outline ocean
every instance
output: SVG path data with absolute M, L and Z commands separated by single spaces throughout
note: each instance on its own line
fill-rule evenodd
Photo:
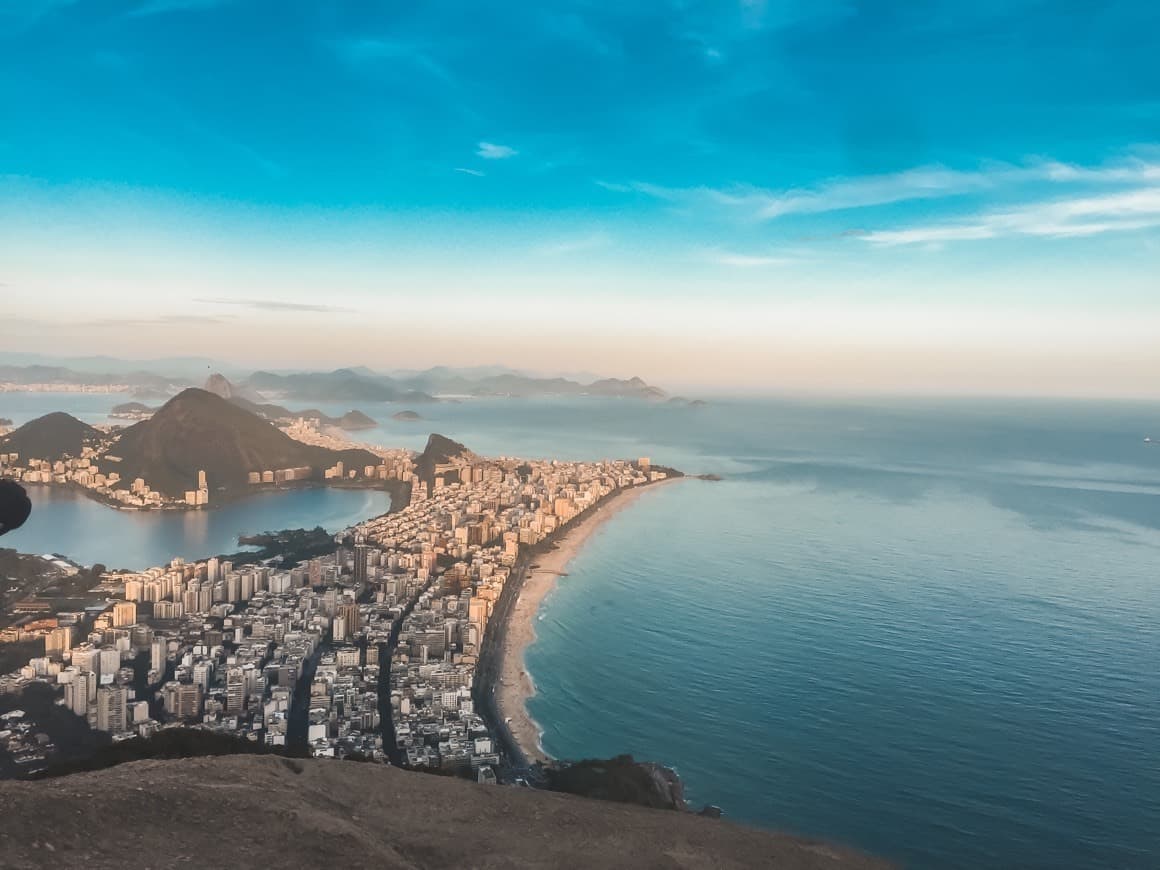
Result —
M 539 692 L 530 705 L 549 753 L 565 759 L 626 753 L 677 767 L 692 802 L 717 804 L 734 820 L 846 843 L 915 867 L 1154 868 L 1160 865 L 1160 448 L 1143 440 L 1160 437 L 1160 403 L 963 400 L 716 400 L 701 408 L 595 400 L 486 400 L 415 407 L 427 419 L 413 424 L 388 419 L 398 406 L 359 406 L 384 424 L 359 436 L 373 442 L 421 447 L 429 431 L 439 431 L 481 453 L 576 458 L 647 456 L 690 472 L 721 474 L 722 482 L 687 481 L 650 492 L 596 533 L 544 604 L 527 660 Z M 47 505 L 64 540 L 83 535 L 87 518 L 69 518 Z M 0 395 L 0 415 L 26 420 L 32 403 Z M 86 395 L 78 407 L 92 421 L 107 408 Z M 69 410 L 67 396 L 48 407 Z

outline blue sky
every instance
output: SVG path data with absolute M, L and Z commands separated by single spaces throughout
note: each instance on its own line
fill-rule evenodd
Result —
M 236 0 L 9 0 L 0 6 L 0 275 L 9 307 L 0 340 L 13 349 L 41 349 L 50 337 L 82 352 L 120 348 L 125 355 L 204 350 L 263 363 L 400 365 L 499 362 L 540 369 L 588 369 L 705 386 L 1160 393 L 1160 377 L 1160 66 L 1154 58 L 1160 6 L 1150 2 L 855 2 L 851 0 L 696 2 L 391 3 Z

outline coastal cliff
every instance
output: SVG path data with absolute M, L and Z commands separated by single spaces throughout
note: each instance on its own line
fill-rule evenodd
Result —
M 315 868 L 320 866 L 396 868 L 478 867 L 483 868 L 710 868 L 720 870 L 770 866 L 787 870 L 870 870 L 888 865 L 843 848 L 681 813 L 666 812 L 528 789 L 480 785 L 372 764 L 250 756 L 139 762 L 40 782 L 0 782 L 0 866 L 30 868 L 73 866 L 105 870 L 125 867 L 127 845 L 150 866 Z M 93 812 L 94 801 L 116 809 L 122 824 L 110 825 L 107 816 Z

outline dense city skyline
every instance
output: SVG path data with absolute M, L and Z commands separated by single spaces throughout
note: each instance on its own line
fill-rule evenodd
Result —
M 885 4 L 872 16 L 851 2 L 624 5 L 611 9 L 588 3 L 390 10 L 359 4 L 275 4 L 245 0 L 40 1 L 0 10 L 0 244 L 0 279 L 7 304 L 0 335 L 6 350 L 153 356 L 202 353 L 260 367 L 508 365 L 526 369 L 638 376 L 676 389 L 791 390 L 1157 395 L 1160 317 L 1153 276 L 1160 268 L 1160 82 L 1149 49 L 1159 12 L 1146 2 L 1078 3 Z

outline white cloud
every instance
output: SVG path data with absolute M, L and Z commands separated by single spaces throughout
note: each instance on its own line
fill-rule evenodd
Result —
M 1002 163 L 987 164 L 976 170 L 959 170 L 937 165 L 916 167 L 901 172 L 852 178 L 835 178 L 812 187 L 778 190 L 749 185 L 738 185 L 722 188 L 705 186 L 677 188 L 637 181 L 625 182 L 596 181 L 599 186 L 614 192 L 643 194 L 660 200 L 716 209 L 751 220 L 771 220 L 795 214 L 815 214 L 997 191 L 1015 186 L 1037 183 L 1103 185 L 1152 183 L 1160 180 L 1160 163 L 1135 158 L 1099 166 L 1087 167 L 1053 161 L 1031 161 L 1021 165 Z
M 1083 237 L 1116 232 L 1125 232 L 1160 227 L 1160 187 L 1147 187 L 1134 190 L 1102 195 L 1027 203 L 1017 208 L 990 212 L 962 221 L 866 233 L 861 237 L 869 242 L 881 245 L 902 245 L 985 239 L 1012 236 L 1027 236 L 1051 238 Z
M 456 167 L 453 171 L 464 174 L 477 177 L 484 177 L 485 173 L 482 171 L 474 169 L 462 167 Z
M 704 252 L 704 258 L 709 262 L 717 265 L 735 268 L 749 269 L 788 265 L 797 262 L 795 258 L 780 256 L 746 254 L 717 249 L 710 249 Z
M 560 239 L 542 244 L 535 249 L 535 253 L 541 256 L 563 256 L 604 247 L 611 243 L 611 237 L 603 231 L 598 231 L 585 236 Z
M 149 0 L 129 13 L 130 17 L 143 17 L 181 11 L 210 9 L 225 4 L 231 0 Z
M 477 156 L 490 160 L 510 158 L 516 156 L 519 152 L 509 146 L 497 144 L 485 141 L 481 141 L 478 145 Z
M 352 39 L 341 40 L 332 44 L 332 48 L 344 62 L 353 67 L 363 67 L 379 62 L 392 62 L 408 65 L 426 74 L 447 84 L 453 84 L 455 79 L 449 70 L 432 57 L 431 53 L 423 46 L 408 42 L 373 38 Z

